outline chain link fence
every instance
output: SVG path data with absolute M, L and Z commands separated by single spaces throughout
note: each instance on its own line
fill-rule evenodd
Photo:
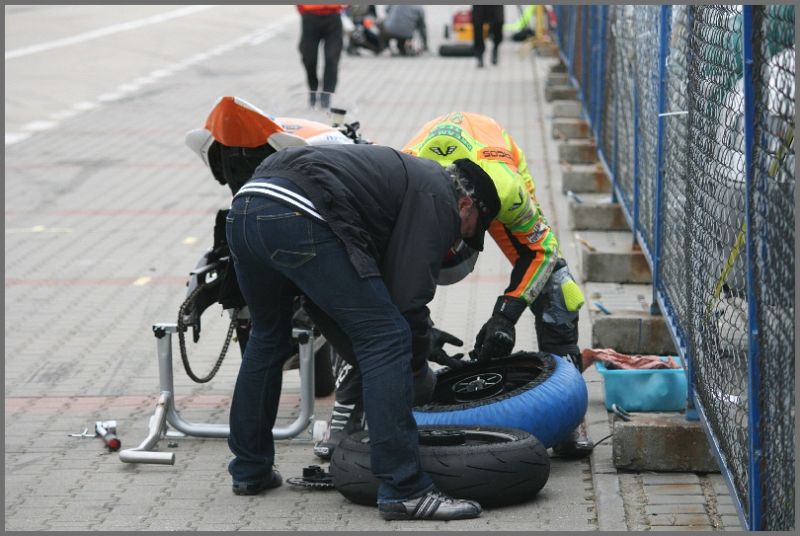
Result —
M 761 37 L 754 51 L 755 127 L 755 148 L 753 185 L 749 192 L 751 236 L 754 254 L 758 259 L 753 268 L 756 324 L 758 328 L 758 347 L 762 357 L 760 371 L 761 384 L 770 387 L 759 391 L 759 406 L 762 412 L 760 426 L 765 464 L 763 471 L 763 481 L 779 484 L 765 486 L 761 506 L 764 527 L 780 529 L 794 527 L 794 512 L 783 505 L 795 505 L 795 487 L 782 484 L 795 482 L 794 429 L 793 425 L 795 377 L 794 340 L 795 267 L 794 246 L 794 210 L 795 190 L 795 157 L 793 141 L 795 126 L 795 23 L 793 6 L 775 5 L 756 10 L 754 32 Z
M 794 454 L 794 55 L 794 6 L 619 6 L 559 7 L 558 39 L 561 53 L 597 139 L 599 157 L 610 174 L 615 193 L 653 270 L 654 294 L 686 362 L 690 379 L 689 404 L 697 409 L 743 519 L 750 529 L 791 530 L 795 527 Z M 600 59 L 601 65 L 587 67 L 585 55 Z

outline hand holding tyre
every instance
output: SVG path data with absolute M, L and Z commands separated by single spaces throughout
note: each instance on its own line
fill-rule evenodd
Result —
M 526 302 L 520 298 L 512 297 L 503 295 L 498 298 L 491 317 L 480 330 L 476 338 L 475 347 L 472 353 L 479 362 L 508 355 L 512 352 L 515 342 L 515 323 L 527 306 Z
M 455 346 L 463 346 L 462 340 L 447 332 L 435 328 L 431 328 L 431 349 L 428 360 L 456 370 L 462 368 L 469 363 L 462 360 L 464 353 L 460 353 L 449 355 L 443 349 L 444 344 L 451 344 Z

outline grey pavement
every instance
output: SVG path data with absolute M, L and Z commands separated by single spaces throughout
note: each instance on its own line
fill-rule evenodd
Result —
M 145 437 L 158 394 L 158 373 L 152 323 L 175 321 L 189 271 L 212 242 L 213 214 L 229 202 L 229 193 L 182 143 L 185 131 L 202 125 L 217 96 L 238 95 L 264 108 L 306 87 L 298 53 L 299 17 L 292 6 L 245 6 L 213 7 L 161 21 L 148 19 L 183 6 L 19 6 L 6 9 L 5 285 L 5 530 L 510 530 L 739 530 L 735 512 L 720 475 L 617 473 L 608 439 L 586 461 L 553 460 L 550 480 L 534 501 L 485 511 L 480 519 L 455 522 L 383 522 L 374 508 L 351 504 L 336 492 L 297 489 L 287 485 L 254 498 L 233 496 L 226 468 L 230 455 L 224 439 L 162 438 L 158 449 L 176 453 L 175 466 L 123 464 L 96 439 L 67 437 L 100 420 L 116 419 L 123 447 L 134 447 Z M 478 70 L 471 58 L 440 58 L 435 54 L 453 6 L 426 6 L 432 53 L 416 58 L 342 56 L 338 93 L 355 102 L 365 138 L 399 148 L 425 121 L 448 111 L 465 110 L 488 114 L 504 125 L 526 151 L 542 207 L 561 239 L 563 254 L 575 266 L 578 248 L 567 221 L 556 142 L 550 137 L 551 105 L 544 101 L 543 85 L 554 59 L 536 56 L 528 46 L 508 41 L 502 45 L 499 66 Z M 474 273 L 457 286 L 440 288 L 430 308 L 436 324 L 466 340 L 468 346 L 506 284 L 509 266 L 499 250 L 488 242 Z M 233 347 L 215 379 L 206 385 L 192 384 L 175 358 L 177 409 L 191 422 L 225 423 L 240 355 Z M 227 319 L 213 307 L 205 315 L 200 345 L 190 345 L 193 367 L 201 373 L 210 368 L 223 340 Z M 303 467 L 315 463 L 310 433 L 277 442 L 277 465 L 285 477 L 299 476 Z M 595 441 L 611 433 L 599 374 L 593 368 L 584 373 L 590 393 L 589 430 Z M 297 412 L 298 376 L 287 370 L 278 424 L 291 422 Z M 517 327 L 519 349 L 536 350 L 532 315 L 526 315 Z M 646 292 L 611 287 L 597 290 L 613 305 Z M 134 20 L 152 20 L 141 27 L 93 37 L 87 32 Z M 581 315 L 581 346 L 591 345 L 591 314 Z M 29 47 L 78 35 L 85 38 L 42 51 Z M 316 419 L 329 417 L 332 397 L 316 400 Z M 28 54 L 8 59 L 9 50 Z

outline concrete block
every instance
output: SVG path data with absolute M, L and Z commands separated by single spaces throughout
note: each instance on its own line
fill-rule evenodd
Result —
M 630 229 L 621 206 L 617 203 L 611 203 L 609 198 L 602 200 L 595 200 L 586 195 L 576 196 L 569 200 L 568 209 L 568 225 L 570 229 L 581 230 L 599 230 L 622 231 Z
M 559 50 L 558 46 L 554 43 L 538 43 L 534 45 L 534 49 L 537 55 L 541 57 L 559 57 Z
M 578 94 L 577 88 L 576 88 L 571 85 L 563 85 L 559 86 L 546 86 L 544 93 L 546 101 L 551 102 L 555 100 L 567 100 L 576 99 Z
M 562 171 L 562 189 L 563 193 L 570 191 L 577 193 L 606 193 L 612 190 L 610 181 L 600 165 L 579 165 L 577 166 L 570 166 Z
M 553 115 L 554 119 L 561 118 L 579 119 L 581 112 L 581 105 L 579 101 L 575 100 L 558 100 L 552 102 L 553 110 Z
M 641 250 L 633 244 L 632 234 L 628 232 L 612 231 L 581 231 L 580 236 L 576 234 L 576 240 L 581 244 L 581 276 L 583 281 L 600 282 L 633 283 L 650 283 L 652 279 L 649 266 L 645 257 Z
M 560 118 L 553 121 L 552 130 L 552 137 L 555 139 L 585 139 L 589 138 L 591 134 L 591 130 L 587 122 L 581 119 L 562 119 Z
M 709 448 L 708 442 L 699 421 L 687 421 L 683 414 L 673 413 L 634 413 L 628 422 L 618 420 L 614 424 L 614 431 L 612 442 L 614 464 L 619 469 L 643 471 L 719 472 L 719 468 Z M 703 500 L 703 495 L 697 495 L 696 501 L 689 500 L 696 495 L 668 494 L 657 494 L 647 499 L 649 504 L 668 503 L 677 504 L 681 501 L 690 504 Z
M 597 148 L 595 143 L 591 141 L 569 141 L 559 144 L 559 157 L 560 161 L 570 164 L 593 164 L 597 162 Z
M 545 87 L 554 86 L 560 86 L 567 85 L 571 84 L 568 73 L 557 73 L 551 72 L 548 76 L 545 82 Z
M 592 346 L 596 348 L 612 348 L 622 353 L 631 354 L 677 355 L 677 353 L 667 325 L 663 317 L 640 312 L 630 311 L 619 313 L 612 311 L 612 315 L 599 315 L 593 318 L 592 329 Z

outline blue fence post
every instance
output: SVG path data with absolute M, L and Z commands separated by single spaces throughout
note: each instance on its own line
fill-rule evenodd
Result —
M 589 6 L 583 5 L 581 8 L 581 32 L 582 36 L 581 43 L 581 59 L 582 63 L 581 72 L 581 90 L 580 88 L 582 107 L 585 111 L 589 109 L 589 101 L 587 100 L 586 89 L 590 80 L 589 72 L 589 55 L 587 49 L 590 34 L 589 29 L 590 28 L 588 15 L 589 11 Z
M 595 130 L 595 135 L 598 142 L 598 147 L 600 147 L 600 141 L 602 138 L 603 114 L 605 90 L 605 62 L 606 40 L 606 26 L 608 7 L 607 5 L 599 5 L 600 13 L 600 29 L 599 42 L 600 46 L 599 57 L 599 73 L 597 77 L 597 100 L 598 118 Z M 603 149 L 604 158 L 608 161 L 608 155 L 605 154 L 605 149 Z
M 574 72 L 573 68 L 575 45 L 576 23 L 576 16 L 577 8 L 573 5 L 568 7 L 570 14 L 570 26 L 568 36 L 568 60 L 567 71 L 570 79 L 574 80 Z
M 700 416 L 695 401 L 693 382 L 695 378 L 694 371 L 694 357 L 691 350 L 691 341 L 687 340 L 686 360 L 687 374 L 688 382 L 686 420 L 693 421 L 700 421 Z M 690 43 L 693 38 L 694 30 L 695 6 L 689 5 L 686 9 L 686 13 L 688 32 L 688 38 Z M 692 61 L 691 45 L 686 51 L 685 63 L 689 69 Z M 688 114 L 689 129 L 691 132 L 691 104 L 689 104 Z M 692 339 L 687 332 L 687 339 Z M 686 283 L 688 285 L 688 277 Z
M 591 56 L 592 60 L 589 64 L 589 69 L 590 75 L 586 85 L 592 88 L 589 99 L 589 124 L 592 128 L 593 133 L 597 124 L 597 14 L 597 6 L 589 6 L 589 19 L 590 23 L 589 28 L 591 38 L 589 41 L 589 50 L 591 50 Z M 595 134 L 595 142 L 598 140 Z
M 755 103 L 753 61 L 753 6 L 743 6 L 742 31 L 744 110 L 745 201 L 747 268 L 747 290 L 749 335 L 748 367 L 749 371 L 748 394 L 749 405 L 748 410 L 749 451 L 748 470 L 748 497 L 749 503 L 748 530 L 761 530 L 761 519 L 762 485 L 761 464 L 763 451 L 761 446 L 760 369 L 760 351 L 758 339 L 758 322 L 756 304 L 755 282 L 753 266 L 756 253 L 753 241 L 751 223 L 751 195 L 754 179 L 754 149 Z
M 612 177 L 610 177 L 612 184 L 612 190 L 611 203 L 618 203 L 617 192 L 618 170 L 618 161 L 619 145 L 618 141 L 619 135 L 619 88 L 617 83 L 619 79 L 619 70 L 616 63 L 610 67 L 614 75 L 613 79 L 614 91 L 613 137 L 612 160 Z M 619 46 L 615 41 L 615 62 L 618 61 L 619 51 Z
M 632 194 L 633 198 L 632 224 L 633 246 L 638 240 L 637 235 L 639 228 L 639 167 L 639 141 L 640 137 L 639 132 L 639 94 L 637 80 L 638 64 L 633 64 L 634 72 L 631 81 L 633 88 L 633 190 Z
M 653 272 L 653 292 L 650 313 L 656 315 L 661 314 L 658 306 L 657 295 L 660 284 L 661 225 L 661 217 L 663 184 L 664 146 L 665 138 L 664 134 L 666 105 L 666 61 L 669 51 L 669 40 L 671 11 L 671 5 L 665 5 L 661 7 L 659 37 L 659 71 L 657 137 L 655 205 L 653 217 L 654 243 L 652 252 Z

